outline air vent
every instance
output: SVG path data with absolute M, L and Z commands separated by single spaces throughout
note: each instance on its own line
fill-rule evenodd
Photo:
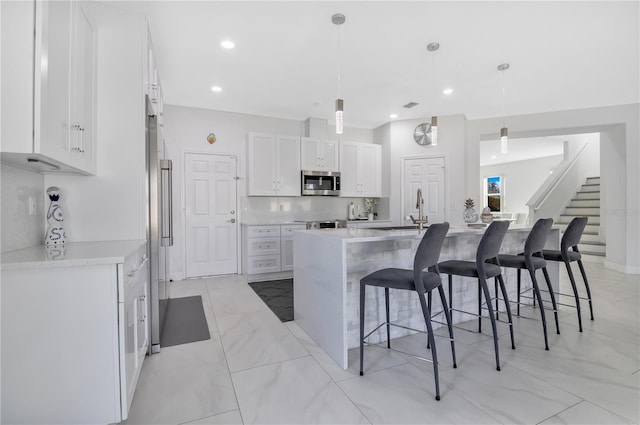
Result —
M 402 106 L 405 108 L 409 109 L 414 107 L 418 105 L 418 103 L 416 102 L 410 102 Z

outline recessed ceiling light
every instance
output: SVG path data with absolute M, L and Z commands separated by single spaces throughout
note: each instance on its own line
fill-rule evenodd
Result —
M 443 94 L 448 95 L 449 95 L 453 93 L 453 89 L 449 88 L 443 90 Z
M 236 46 L 235 45 L 232 41 L 228 40 L 223 40 L 220 44 L 223 48 L 228 49 L 232 49 Z
M 390 114 L 390 118 L 393 119 L 397 118 L 399 116 L 396 114 Z
M 212 86 L 211 89 L 213 92 L 221 92 L 222 90 L 222 88 L 218 86 Z
M 491 158 L 491 159 L 495 159 L 498 157 L 496 155 L 492 155 Z

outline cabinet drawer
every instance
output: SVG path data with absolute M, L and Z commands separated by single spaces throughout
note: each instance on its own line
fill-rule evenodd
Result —
M 281 228 L 281 235 L 282 237 L 289 236 L 293 236 L 294 232 L 300 230 L 306 230 L 306 224 L 301 224 L 303 225 L 282 225 Z
M 274 226 L 268 225 L 270 226 L 247 226 L 247 235 L 249 238 L 262 237 L 267 237 L 280 236 L 280 225 L 272 225 Z
M 280 272 L 280 262 L 281 258 L 279 254 L 277 255 L 270 255 L 254 256 L 248 257 L 247 274 L 253 274 L 278 272 Z
M 248 256 L 259 255 L 265 255 L 280 254 L 280 238 L 279 236 L 275 238 L 251 238 L 247 239 L 248 247 Z

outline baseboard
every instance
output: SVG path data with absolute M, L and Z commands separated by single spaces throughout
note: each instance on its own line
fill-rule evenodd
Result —
M 604 267 L 612 270 L 620 272 L 625 274 L 640 275 L 640 266 L 632 266 L 621 264 L 616 263 L 605 259 L 604 263 Z

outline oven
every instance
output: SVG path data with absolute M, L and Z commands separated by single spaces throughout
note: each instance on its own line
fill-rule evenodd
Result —
M 309 221 L 303 222 L 306 224 L 306 228 L 312 230 L 324 229 L 347 228 L 347 220 L 341 220 L 337 219 L 335 220 L 325 220 Z

